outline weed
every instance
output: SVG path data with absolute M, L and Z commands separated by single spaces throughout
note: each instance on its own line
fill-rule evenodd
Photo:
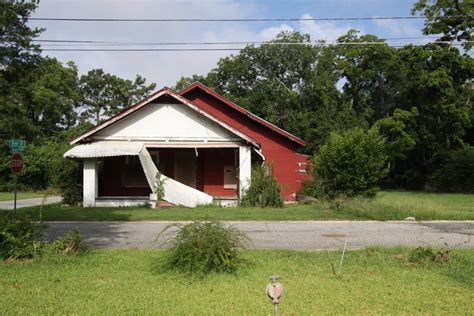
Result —
M 176 269 L 184 272 L 202 274 L 207 274 L 213 272 L 234 272 L 241 266 L 243 262 L 239 257 L 239 249 L 246 247 L 249 239 L 245 234 L 234 227 L 228 227 L 219 222 L 194 222 L 183 226 L 175 225 L 168 226 L 165 231 L 172 227 L 180 227 L 176 235 L 171 241 L 171 247 L 167 252 L 164 262 L 164 268 L 169 269 Z
M 82 236 L 78 230 L 75 227 L 71 232 L 63 234 L 63 236 L 48 244 L 44 244 L 44 248 L 43 252 L 49 256 L 54 255 L 58 255 L 58 254 L 67 256 L 71 256 L 79 254 L 84 252 L 87 248 L 85 244 Z
M 408 258 L 411 263 L 418 264 L 441 263 L 446 263 L 451 261 L 453 257 L 451 249 L 447 247 L 442 249 L 438 251 L 434 250 L 430 247 L 418 247 L 409 252 Z

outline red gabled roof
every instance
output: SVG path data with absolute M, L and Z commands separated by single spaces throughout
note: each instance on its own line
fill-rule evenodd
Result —
M 175 92 L 168 87 L 164 87 L 146 98 L 121 112 L 112 117 L 100 124 L 84 132 L 69 142 L 73 144 L 85 139 L 103 129 L 119 121 L 125 117 L 138 110 L 150 103 L 154 100 L 164 95 L 167 95 L 190 107 L 194 110 L 198 112 L 240 137 L 244 139 L 255 146 L 260 147 L 260 143 L 237 129 L 218 119 L 213 115 L 203 110 L 181 95 Z
M 265 126 L 270 129 L 283 136 L 300 145 L 305 146 L 305 142 L 301 139 L 284 130 L 261 118 L 243 108 L 232 102 L 227 99 L 206 86 L 199 82 L 194 82 L 194 83 L 178 92 L 180 95 L 184 95 L 194 89 L 199 89 L 203 91 L 222 102 L 226 105 L 248 117 L 254 121 Z

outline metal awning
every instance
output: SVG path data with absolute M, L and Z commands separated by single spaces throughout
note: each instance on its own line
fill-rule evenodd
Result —
M 88 144 L 83 144 L 76 146 L 72 148 L 64 154 L 64 157 L 69 158 L 83 159 L 88 158 L 112 157 L 115 156 L 131 156 L 138 155 L 144 146 L 143 142 L 114 141 L 101 141 Z

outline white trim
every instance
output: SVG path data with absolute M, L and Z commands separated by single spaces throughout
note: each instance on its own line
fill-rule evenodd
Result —
M 163 137 L 146 137 L 142 136 L 138 137 L 134 137 L 132 138 L 128 136 L 102 136 L 96 135 L 98 136 L 93 136 L 93 140 L 102 141 L 143 141 L 166 142 L 236 142 L 241 141 L 241 138 L 231 138 L 223 140 L 222 138 L 209 138 L 205 139 L 198 137 L 194 138 L 188 137 L 175 137 L 171 136 Z
M 98 184 L 97 167 L 97 163 L 96 159 L 85 159 L 83 165 L 83 207 L 95 207 L 95 200 L 98 194 Z
M 240 146 L 239 149 L 239 197 L 242 198 L 245 192 L 250 184 L 251 176 L 251 151 L 250 146 Z

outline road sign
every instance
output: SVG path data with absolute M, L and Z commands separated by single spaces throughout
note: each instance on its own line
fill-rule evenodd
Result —
M 23 164 L 23 159 L 21 155 L 22 154 L 16 153 L 12 155 L 10 165 L 11 170 L 14 174 L 18 173 L 22 170 Z
M 13 153 L 19 153 L 23 152 L 26 146 L 26 142 L 25 140 L 13 139 L 11 140 L 9 140 L 9 144 L 10 148 Z

